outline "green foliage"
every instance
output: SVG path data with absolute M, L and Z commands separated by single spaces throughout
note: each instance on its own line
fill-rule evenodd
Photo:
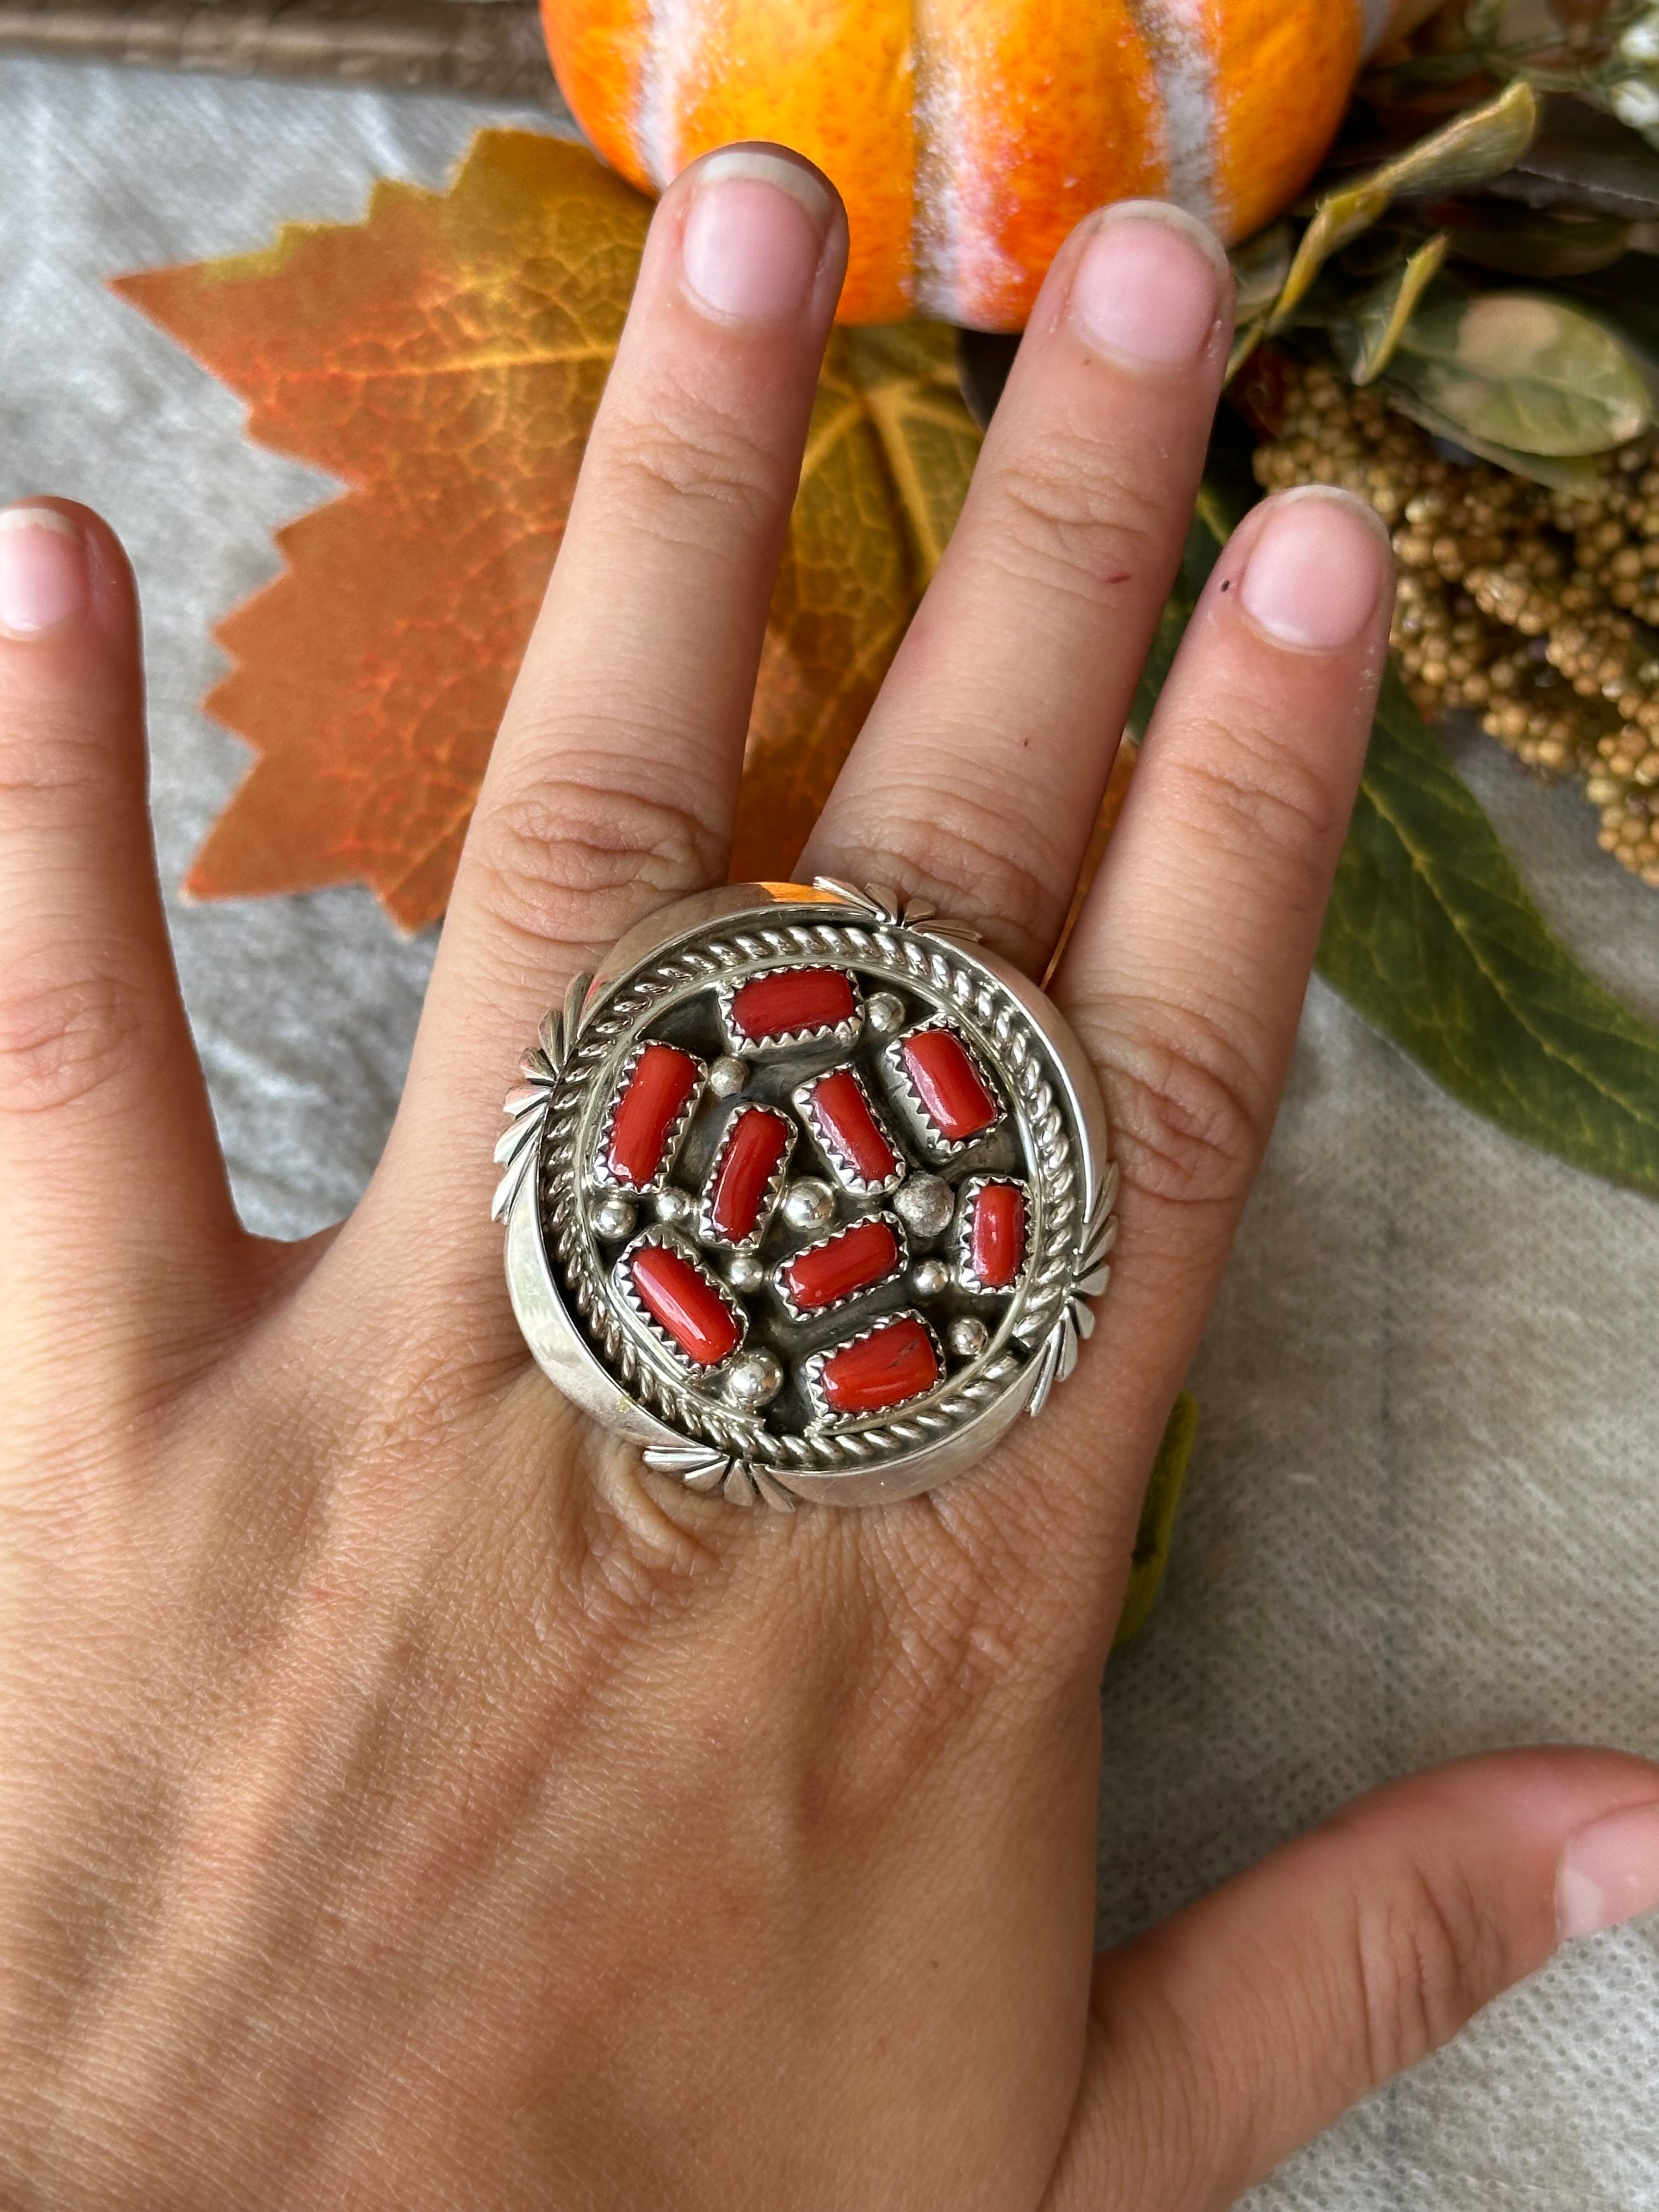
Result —
M 1322 194 L 1298 247 L 1267 326 L 1281 330 L 1291 320 L 1328 260 L 1379 222 L 1397 199 L 1465 191 L 1509 169 L 1530 144 L 1538 125 L 1540 107 L 1531 87 L 1519 79 L 1496 99 L 1462 112 L 1440 131 L 1361 177 L 1344 179 Z
M 1496 467 L 1565 492 L 1587 497 L 1594 495 L 1600 481 L 1595 460 L 1583 456 L 1546 456 L 1526 453 L 1485 437 L 1465 422 L 1454 422 L 1398 380 L 1389 377 L 1377 388 L 1389 406 L 1437 438 L 1447 441 Z
M 1320 953 L 1319 972 L 1371 1024 L 1412 1056 L 1437 1083 L 1486 1120 L 1537 1147 L 1608 1179 L 1659 1196 L 1659 1031 L 1640 1020 L 1584 972 L 1551 934 L 1487 817 L 1389 672 L 1350 835 L 1340 866 Z M 1136 708 L 1136 726 L 1144 729 L 1204 582 L 1249 498 L 1224 443 L 1206 486 Z
M 1329 334 L 1334 351 L 1351 381 L 1359 387 L 1373 383 L 1394 358 L 1411 326 L 1420 302 L 1444 263 L 1448 240 L 1439 234 L 1390 270 L 1381 283 L 1354 302 L 1347 317 L 1333 325 Z
M 1436 414 L 1489 444 L 1545 457 L 1587 456 L 1612 449 L 1641 434 L 1653 416 L 1648 386 L 1625 347 L 1598 319 L 1566 300 L 1540 292 L 1517 290 L 1447 298 L 1420 309 L 1401 331 L 1392 362 L 1393 377 Z
M 1364 80 L 1356 111 L 1372 118 L 1358 138 L 1398 149 L 1360 168 L 1342 146 L 1303 213 L 1301 234 L 1285 219 L 1233 250 L 1241 320 L 1230 373 L 1236 374 L 1267 335 L 1322 330 L 1341 370 L 1358 387 L 1389 375 L 1389 401 L 1432 432 L 1516 472 L 1571 489 L 1575 460 L 1612 450 L 1640 434 L 1655 418 L 1659 367 L 1652 325 L 1653 245 L 1659 228 L 1659 137 L 1626 129 L 1601 97 L 1622 68 L 1612 24 L 1594 69 L 1574 63 L 1575 97 L 1540 94 L 1551 76 L 1541 53 L 1505 47 L 1515 63 L 1490 71 L 1510 81 L 1422 135 L 1425 116 L 1409 104 L 1416 60 Z M 1534 289 L 1492 289 L 1516 277 L 1533 279 Z
M 1320 972 L 1370 1021 L 1413 1055 L 1442 1085 L 1480 1115 L 1532 1144 L 1607 1178 L 1659 1196 L 1659 1036 L 1587 975 L 1553 938 L 1480 806 L 1390 672 L 1322 945 Z

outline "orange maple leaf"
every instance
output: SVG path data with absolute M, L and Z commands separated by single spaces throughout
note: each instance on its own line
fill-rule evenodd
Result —
M 205 703 L 258 757 L 189 872 L 185 890 L 204 897 L 298 890 L 347 879 L 368 882 L 401 927 L 413 931 L 441 915 L 489 751 L 561 537 L 580 461 L 631 295 L 651 204 L 579 147 L 532 132 L 483 132 L 447 194 L 383 182 L 360 225 L 287 228 L 268 252 L 125 277 L 116 288 L 248 402 L 253 438 L 344 478 L 347 494 L 277 533 L 286 572 L 228 617 L 216 634 L 236 665 Z M 922 324 L 835 334 L 820 384 L 798 502 L 769 625 L 739 817 L 736 873 L 785 876 L 862 720 L 958 513 L 979 442 L 956 380 L 952 334 Z

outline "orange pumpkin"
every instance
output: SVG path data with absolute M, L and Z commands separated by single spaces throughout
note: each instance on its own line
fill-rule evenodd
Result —
M 1437 0 L 541 0 L 551 59 L 568 105 L 603 155 L 643 189 L 658 190 L 703 151 L 734 139 L 773 138 L 810 155 L 833 178 L 848 205 L 853 248 L 841 319 L 878 323 L 922 313 L 981 329 L 1020 329 L 1052 256 L 1072 226 L 1094 205 L 1143 194 L 1171 198 L 1206 218 L 1230 243 L 1249 234 L 1292 200 L 1317 167 L 1338 127 L 1362 58 L 1431 9 Z

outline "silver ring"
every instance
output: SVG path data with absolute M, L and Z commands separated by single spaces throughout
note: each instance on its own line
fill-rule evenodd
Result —
M 672 906 L 622 939 L 598 977 L 579 976 L 520 1065 L 524 1084 L 508 1096 L 494 1216 L 507 1221 L 506 1268 L 514 1309 L 533 1357 L 567 1397 L 642 1450 L 652 1469 L 738 1504 L 868 1505 L 920 1494 L 965 1471 L 1071 1373 L 1109 1275 L 1116 1179 L 1093 1071 L 1064 1019 L 1036 986 L 929 905 L 822 878 L 813 886 L 734 885 Z

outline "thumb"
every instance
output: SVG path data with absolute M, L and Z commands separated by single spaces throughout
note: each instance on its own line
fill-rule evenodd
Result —
M 1094 1972 L 1089 2049 L 1079 2100 L 1045 2212 L 1218 2212 L 1363 2094 L 1446 2042 L 1496 1995 L 1547 1961 L 1562 1939 L 1590 1934 L 1659 1905 L 1659 1767 L 1610 1753 L 1555 1750 L 1510 1753 L 1465 1761 L 1381 1789 L 1126 1948 L 1100 1956 Z

